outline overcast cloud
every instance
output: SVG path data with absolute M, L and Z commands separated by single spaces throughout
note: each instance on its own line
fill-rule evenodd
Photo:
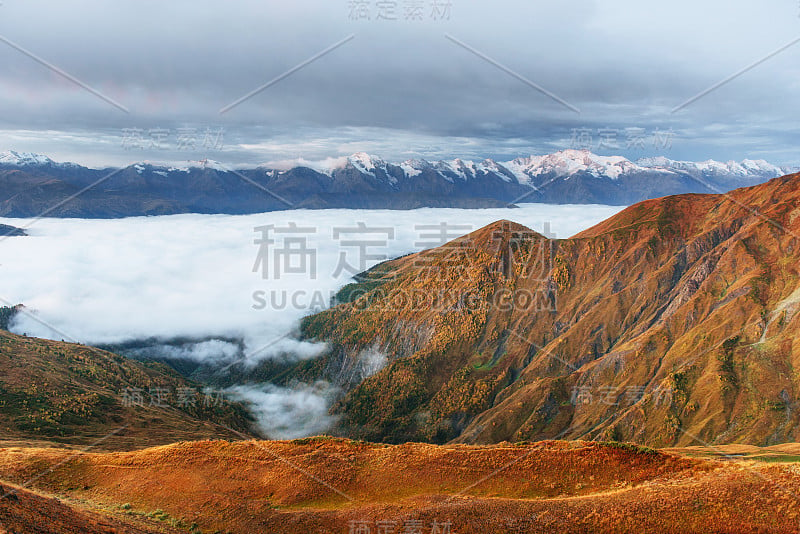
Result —
M 7 43 L 0 43 L 0 148 L 47 153 L 53 158 L 95 165 L 121 165 L 139 160 L 176 161 L 209 158 L 234 165 L 300 158 L 315 160 L 365 151 L 393 160 L 448 157 L 497 158 L 544 153 L 571 147 L 574 128 L 590 131 L 598 145 L 600 129 L 618 130 L 617 146 L 596 146 L 598 154 L 618 153 L 631 158 L 663 154 L 678 160 L 765 158 L 777 164 L 796 164 L 800 44 L 794 45 L 674 114 L 670 110 L 800 36 L 800 5 L 794 0 L 760 3 L 722 0 L 657 2 L 571 0 L 548 2 L 440 0 L 439 20 L 433 20 L 432 0 L 423 1 L 422 20 L 406 20 L 407 1 L 398 0 L 394 20 L 380 20 L 376 1 L 367 2 L 370 20 L 353 20 L 352 2 L 321 0 L 238 2 L 119 0 L 112 3 L 95 0 L 57 1 L 6 0 L 0 7 L 0 36 L 51 63 L 127 109 L 129 114 L 58 75 Z M 223 144 L 177 151 L 178 128 L 224 130 Z M 165 129 L 171 133 L 159 149 L 123 149 L 124 129 Z M 221 115 L 219 110 L 350 35 L 356 36 L 330 53 Z M 445 33 L 496 60 L 580 110 L 580 115 L 445 38 Z M 627 128 L 639 128 L 647 134 L 648 143 L 629 146 Z M 654 132 L 671 130 L 675 133 L 669 146 L 648 142 Z

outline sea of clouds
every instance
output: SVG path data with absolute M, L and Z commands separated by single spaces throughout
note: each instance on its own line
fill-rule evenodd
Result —
M 290 211 L 241 216 L 196 214 L 111 220 L 45 219 L 35 221 L 0 219 L 1 223 L 28 228 L 29 236 L 0 239 L 0 305 L 25 304 L 27 312 L 17 315 L 10 328 L 19 334 L 98 345 L 114 345 L 146 341 L 162 355 L 224 366 L 244 359 L 248 365 L 270 357 L 313 358 L 325 349 L 324 345 L 296 340 L 298 320 L 327 306 L 331 296 L 359 271 L 383 261 L 437 245 L 433 226 L 445 224 L 450 239 L 501 219 L 510 219 L 541 232 L 565 239 L 621 211 L 617 206 L 526 204 L 517 209 L 461 210 L 457 209 Z M 288 388 L 269 385 L 236 388 L 231 394 L 252 403 L 264 432 L 272 437 L 294 437 L 323 429 L 331 393 L 324 385 L 314 384 Z M 271 225 L 267 244 L 257 243 L 264 235 L 258 228 Z M 374 233 L 348 232 L 361 224 Z M 278 232 L 296 225 L 298 232 Z M 266 259 L 266 273 L 262 268 L 259 258 Z M 301 252 L 279 253 L 293 247 Z M 361 249 L 357 242 L 371 244 Z

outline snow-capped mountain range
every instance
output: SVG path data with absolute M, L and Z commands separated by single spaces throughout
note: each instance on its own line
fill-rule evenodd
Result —
M 480 162 L 458 159 L 433 162 L 414 159 L 395 164 L 365 153 L 357 153 L 332 163 L 316 165 L 305 161 L 305 165 L 333 178 L 338 171 L 350 167 L 371 176 L 378 170 L 390 177 L 393 183 L 396 176 L 392 169 L 400 167 L 405 178 L 413 178 L 427 171 L 436 172 L 449 181 L 474 179 L 489 174 L 493 174 L 508 182 L 514 181 L 524 185 L 535 185 L 538 177 L 546 176 L 550 179 L 583 174 L 615 180 L 624 175 L 653 172 L 669 174 L 690 174 L 694 176 L 714 176 L 724 178 L 746 178 L 750 177 L 773 178 L 792 172 L 792 169 L 779 167 L 764 160 L 750 160 L 721 162 L 710 160 L 700 162 L 678 161 L 662 157 L 644 158 L 634 162 L 620 156 L 599 156 L 587 150 L 564 150 L 549 155 L 523 157 L 500 162 L 488 158 Z
M 56 216 L 90 216 L 101 217 L 184 212 L 219 213 L 246 213 L 296 208 L 383 208 L 406 209 L 420 207 L 498 207 L 520 202 L 630 204 L 644 199 L 689 192 L 720 193 L 739 187 L 752 185 L 792 172 L 762 160 L 686 162 L 659 157 L 631 161 L 621 156 L 600 156 L 585 150 L 564 150 L 548 155 L 521 157 L 509 161 L 452 159 L 433 162 L 417 159 L 395 163 L 364 153 L 318 162 L 281 162 L 246 168 L 205 160 L 174 167 L 141 162 L 122 169 L 89 169 L 73 163 L 58 163 L 44 155 L 7 151 L 0 154 L 0 216 L 36 216 L 50 199 L 62 198 L 114 173 L 75 201 L 56 212 Z

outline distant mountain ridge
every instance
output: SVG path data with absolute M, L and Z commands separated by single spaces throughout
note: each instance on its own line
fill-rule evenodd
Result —
M 449 207 L 472 208 L 502 207 L 522 202 L 626 205 L 671 194 L 721 192 L 762 182 L 791 172 L 762 160 L 722 163 L 711 160 L 697 163 L 671 160 L 663 157 L 649 158 L 633 162 L 621 156 L 599 156 L 586 150 L 565 150 L 548 155 L 523 157 L 504 162 L 487 159 L 480 162 L 458 159 L 437 161 L 413 160 L 395 164 L 362 152 L 327 163 L 268 164 L 250 168 L 234 168 L 212 161 L 191 162 L 183 167 L 137 163 L 124 168 L 91 169 L 74 163 L 59 163 L 43 155 L 10 151 L 0 153 L 0 217 L 35 217 L 47 211 L 47 216 L 103 218 L 182 213 L 223 213 L 240 214 L 292 209 L 361 208 L 412 209 L 423 207 Z

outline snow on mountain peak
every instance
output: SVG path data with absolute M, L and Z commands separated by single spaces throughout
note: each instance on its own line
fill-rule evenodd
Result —
M 315 161 L 300 159 L 271 162 L 259 167 L 271 172 L 283 173 L 298 167 L 307 167 L 333 178 L 337 171 L 349 167 L 363 174 L 388 180 L 393 184 L 404 178 L 411 179 L 428 172 L 435 172 L 442 178 L 451 182 L 467 182 L 489 175 L 507 182 L 516 181 L 522 185 L 538 184 L 542 179 L 568 179 L 577 174 L 587 175 L 599 178 L 618 180 L 621 176 L 639 172 L 681 174 L 712 177 L 734 181 L 744 178 L 774 178 L 793 171 L 775 166 L 762 159 L 746 159 L 740 162 L 730 161 L 724 163 L 713 160 L 700 162 L 678 161 L 662 156 L 643 158 L 633 162 L 622 156 L 601 156 L 584 149 L 566 149 L 551 154 L 523 157 L 504 162 L 488 159 L 478 162 L 459 158 L 430 162 L 423 159 L 410 159 L 396 165 L 364 152 L 357 152 L 349 156 Z M 58 163 L 41 154 L 12 151 L 0 152 L 0 166 L 27 166 L 80 167 L 71 163 Z M 226 166 L 214 160 L 189 161 L 187 166 L 158 168 L 159 174 L 177 171 L 189 172 L 190 168 L 209 169 L 224 171 L 242 166 Z M 142 162 L 134 169 L 141 174 L 144 170 Z
M 420 175 L 425 169 L 431 168 L 431 164 L 424 160 L 411 159 L 413 160 L 407 160 L 403 162 L 399 165 L 407 177 L 414 177 Z
M 641 158 L 637 163 L 644 167 L 652 169 L 663 169 L 678 170 L 693 173 L 700 173 L 709 175 L 742 177 L 749 176 L 757 176 L 773 178 L 785 174 L 784 169 L 771 164 L 762 159 L 758 160 L 745 159 L 741 162 L 731 161 L 724 163 L 711 159 L 701 162 L 677 161 L 662 157 Z
M 754 160 L 746 159 L 741 162 L 741 164 L 744 168 L 750 171 L 777 172 L 779 175 L 784 173 L 784 169 L 771 164 L 763 159 Z
M 48 157 L 40 154 L 23 152 L 9 151 L 0 152 L 0 164 L 23 166 L 34 165 L 42 165 L 55 164 L 55 162 Z
M 217 161 L 208 159 L 203 159 L 198 162 L 203 169 L 210 169 L 218 171 L 227 172 L 230 170 L 229 167 Z
M 507 168 L 523 183 L 530 183 L 531 177 L 552 173 L 558 177 L 571 175 L 580 172 L 587 172 L 597 177 L 605 176 L 615 180 L 623 173 L 642 169 L 638 165 L 621 156 L 599 156 L 587 150 L 568 149 L 543 156 L 532 156 L 525 158 L 519 158 L 502 164 Z
M 646 167 L 669 167 L 673 166 L 676 162 L 663 156 L 655 156 L 657 157 L 640 158 L 636 163 L 641 166 Z
M 333 157 L 322 160 L 308 160 L 302 158 L 272 161 L 260 165 L 259 168 L 263 169 L 272 175 L 284 173 L 299 167 L 308 168 L 325 175 L 331 177 L 334 172 L 345 167 L 349 161 L 349 157 Z
M 382 166 L 386 164 L 379 158 L 371 156 L 369 154 L 362 152 L 358 152 L 348 157 L 348 162 L 358 170 L 363 173 L 373 175 L 374 177 L 374 172 L 377 166 Z

